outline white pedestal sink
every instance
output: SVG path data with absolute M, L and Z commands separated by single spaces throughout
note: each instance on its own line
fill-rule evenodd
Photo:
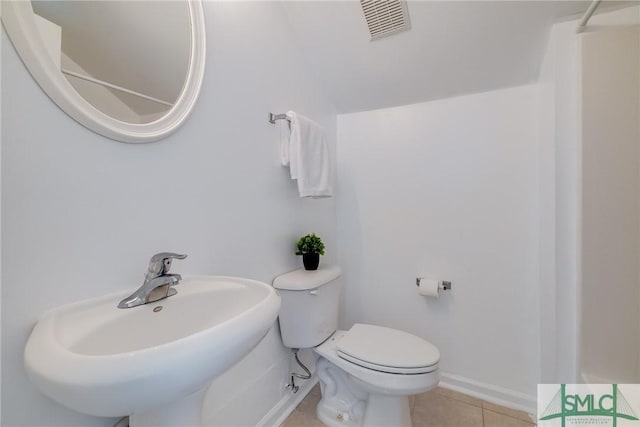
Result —
M 272 326 L 278 314 L 281 300 L 272 287 L 264 283 L 247 279 L 216 276 L 185 276 L 179 286 L 177 295 L 149 304 L 127 309 L 117 309 L 118 302 L 128 295 L 128 291 L 79 302 L 51 310 L 44 315 L 34 328 L 25 348 L 25 367 L 32 381 L 45 394 L 67 407 L 89 415 L 112 417 L 129 415 L 131 425 L 163 425 L 188 426 L 200 424 L 202 397 L 209 382 L 245 355 L 261 340 Z

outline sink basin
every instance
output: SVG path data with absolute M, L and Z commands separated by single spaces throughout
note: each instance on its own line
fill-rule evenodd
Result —
M 126 291 L 75 303 L 54 309 L 44 314 L 31 333 L 25 349 L 25 366 L 31 380 L 43 393 L 67 407 L 86 414 L 113 417 L 131 415 L 131 424 L 158 424 L 157 418 L 163 419 L 165 424 L 193 424 L 199 416 L 202 392 L 213 378 L 220 374 L 244 356 L 267 334 L 278 314 L 281 300 L 272 287 L 262 282 L 240 278 L 216 276 L 185 276 L 177 288 L 179 294 L 160 301 L 127 309 L 117 309 L 118 302 L 132 292 Z

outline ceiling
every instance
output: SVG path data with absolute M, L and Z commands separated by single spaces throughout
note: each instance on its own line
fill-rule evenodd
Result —
M 340 114 L 401 105 L 525 84 L 536 81 L 552 23 L 564 17 L 582 15 L 591 1 L 481 1 L 432 1 L 408 0 L 411 29 L 371 42 L 359 0 L 319 1 L 282 0 L 282 4 L 295 37 L 291 41 L 301 52 Z M 91 1 L 47 0 L 33 2 L 35 12 L 63 27 L 63 48 L 68 56 L 94 77 L 170 102 L 176 99 L 183 85 L 189 59 L 189 17 L 185 1 Z M 604 1 L 597 10 L 618 6 L 631 2 Z M 125 94 L 113 92 L 127 103 Z
M 344 1 L 287 1 L 283 3 L 290 24 L 296 36 L 295 42 L 340 113 L 346 113 L 402 105 L 525 84 L 536 81 L 552 23 L 570 15 L 582 15 L 591 1 L 408 1 L 408 7 L 411 23 L 411 30 L 371 42 L 358 0 Z M 597 11 L 610 7 L 620 7 L 620 2 L 603 2 Z

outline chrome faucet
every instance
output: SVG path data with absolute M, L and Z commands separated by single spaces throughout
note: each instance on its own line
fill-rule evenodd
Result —
M 124 299 L 118 304 L 118 308 L 130 308 L 160 300 L 176 294 L 178 292 L 172 287 L 179 283 L 182 278 L 180 274 L 168 274 L 173 259 L 185 259 L 187 255 L 166 252 L 162 252 L 151 257 L 143 285 L 128 297 Z

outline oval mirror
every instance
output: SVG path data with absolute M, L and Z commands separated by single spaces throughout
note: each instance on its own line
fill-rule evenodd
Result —
M 51 99 L 71 117 L 93 131 L 119 141 L 135 143 L 156 141 L 172 133 L 183 123 L 196 102 L 203 79 L 205 59 L 205 30 L 201 0 L 148 1 L 74 0 L 51 0 L 33 1 L 15 0 L 2 3 L 2 21 L 13 44 L 30 73 Z

